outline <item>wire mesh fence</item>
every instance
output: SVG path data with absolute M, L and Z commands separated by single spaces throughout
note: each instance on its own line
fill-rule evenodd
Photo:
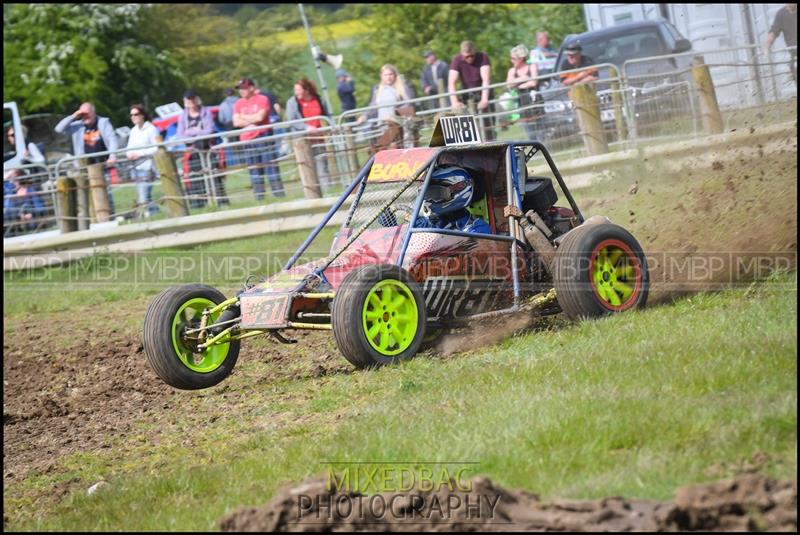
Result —
M 4 239 L 20 235 L 38 233 L 56 228 L 56 214 L 57 204 L 55 200 L 55 186 L 48 168 L 39 164 L 27 164 L 6 171 L 4 175 L 4 201 L 3 205 L 4 233 Z
M 723 130 L 750 125 L 767 124 L 793 116 L 796 109 L 796 83 L 791 74 L 790 58 L 795 48 L 779 50 L 767 55 L 757 46 L 741 47 L 629 60 L 623 66 L 626 83 L 634 97 L 630 102 L 635 122 L 632 139 L 636 141 L 678 135 L 697 135 L 703 131 L 703 114 L 707 113 L 703 99 L 703 77 L 706 72 L 713 89 L 714 104 L 718 107 Z M 782 57 L 789 58 L 783 62 L 773 60 Z
M 173 140 L 150 148 L 159 152 L 142 158 L 128 159 L 126 149 L 83 157 L 67 156 L 51 166 L 29 165 L 4 170 L 4 237 L 52 231 L 71 232 L 99 223 L 118 224 L 269 204 L 288 200 L 339 195 L 371 156 L 384 149 L 426 146 L 442 114 L 474 114 L 479 120 L 483 141 L 541 141 L 559 158 L 579 157 L 626 148 L 643 142 L 710 133 L 710 124 L 718 131 L 750 125 L 769 124 L 796 116 L 796 47 L 765 52 L 754 46 L 743 47 L 628 60 L 620 67 L 608 64 L 593 65 L 598 80 L 588 84 L 565 85 L 568 75 L 587 68 L 538 76 L 536 90 L 522 91 L 503 82 L 490 85 L 488 107 L 479 110 L 480 89 L 467 89 L 398 102 L 395 107 L 404 111 L 385 121 L 370 118 L 381 106 L 354 109 L 335 118 L 319 117 L 277 123 L 251 140 L 245 129 L 182 140 Z M 363 193 L 379 201 L 388 185 Z M 323 126 L 317 129 L 306 128 L 313 119 Z M 360 212 L 353 215 L 355 222 L 363 218 Z M 709 121 L 717 113 L 719 122 Z

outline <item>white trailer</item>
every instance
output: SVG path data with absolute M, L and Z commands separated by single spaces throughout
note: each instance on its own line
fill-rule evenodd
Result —
M 767 34 L 777 11 L 786 4 L 751 4 L 584 4 L 584 15 L 588 31 L 600 29 L 627 22 L 663 18 L 670 21 L 692 44 L 693 51 L 701 55 L 705 52 L 709 54 L 732 48 L 757 45 L 762 53 L 767 40 Z M 789 54 L 785 51 L 772 54 L 770 60 L 779 65 L 763 65 L 759 67 L 760 74 L 750 85 L 738 84 L 738 91 L 721 91 L 718 95 L 721 105 L 747 104 L 752 105 L 765 101 L 782 100 L 796 95 L 796 86 L 789 73 Z M 722 87 L 742 79 L 743 74 L 739 68 L 714 70 L 714 83 Z M 756 58 L 757 50 L 742 50 L 732 59 L 749 64 L 766 62 L 767 57 L 762 54 Z M 772 48 L 779 51 L 787 46 L 782 35 Z

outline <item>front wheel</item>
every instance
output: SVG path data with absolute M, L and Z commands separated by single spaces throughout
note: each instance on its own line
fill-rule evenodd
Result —
M 395 265 L 367 265 L 355 269 L 346 276 L 337 290 L 332 309 L 332 324 L 334 337 L 341 352 L 346 359 L 358 368 L 374 367 L 413 357 L 418 352 L 425 333 L 426 314 L 425 303 L 421 289 L 406 271 Z
M 558 248 L 555 255 L 553 277 L 558 302 L 564 312 L 573 319 L 606 315 L 644 306 L 648 297 L 649 283 L 646 259 L 640 245 L 630 233 L 620 226 L 608 223 L 582 225 L 567 234 Z
M 190 390 L 206 388 L 216 385 L 230 374 L 238 358 L 240 343 L 237 339 L 201 350 L 197 347 L 200 342 L 198 331 L 204 310 L 212 308 L 225 300 L 225 296 L 213 287 L 195 284 L 171 287 L 160 293 L 151 303 L 145 315 L 143 338 L 144 351 L 152 368 L 163 381 L 176 388 Z M 212 325 L 223 312 L 219 311 L 209 316 L 207 324 Z

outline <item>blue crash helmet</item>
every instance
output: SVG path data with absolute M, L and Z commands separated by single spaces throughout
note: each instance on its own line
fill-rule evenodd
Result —
M 422 206 L 422 216 L 437 218 L 465 209 L 472 202 L 474 191 L 474 186 L 472 178 L 466 170 L 457 166 L 449 166 L 434 170 Z

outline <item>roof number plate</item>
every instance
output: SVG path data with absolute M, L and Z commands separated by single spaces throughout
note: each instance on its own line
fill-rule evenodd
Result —
M 473 116 L 456 116 L 454 117 L 441 117 L 440 122 L 446 146 L 473 144 L 482 142 L 477 124 Z

